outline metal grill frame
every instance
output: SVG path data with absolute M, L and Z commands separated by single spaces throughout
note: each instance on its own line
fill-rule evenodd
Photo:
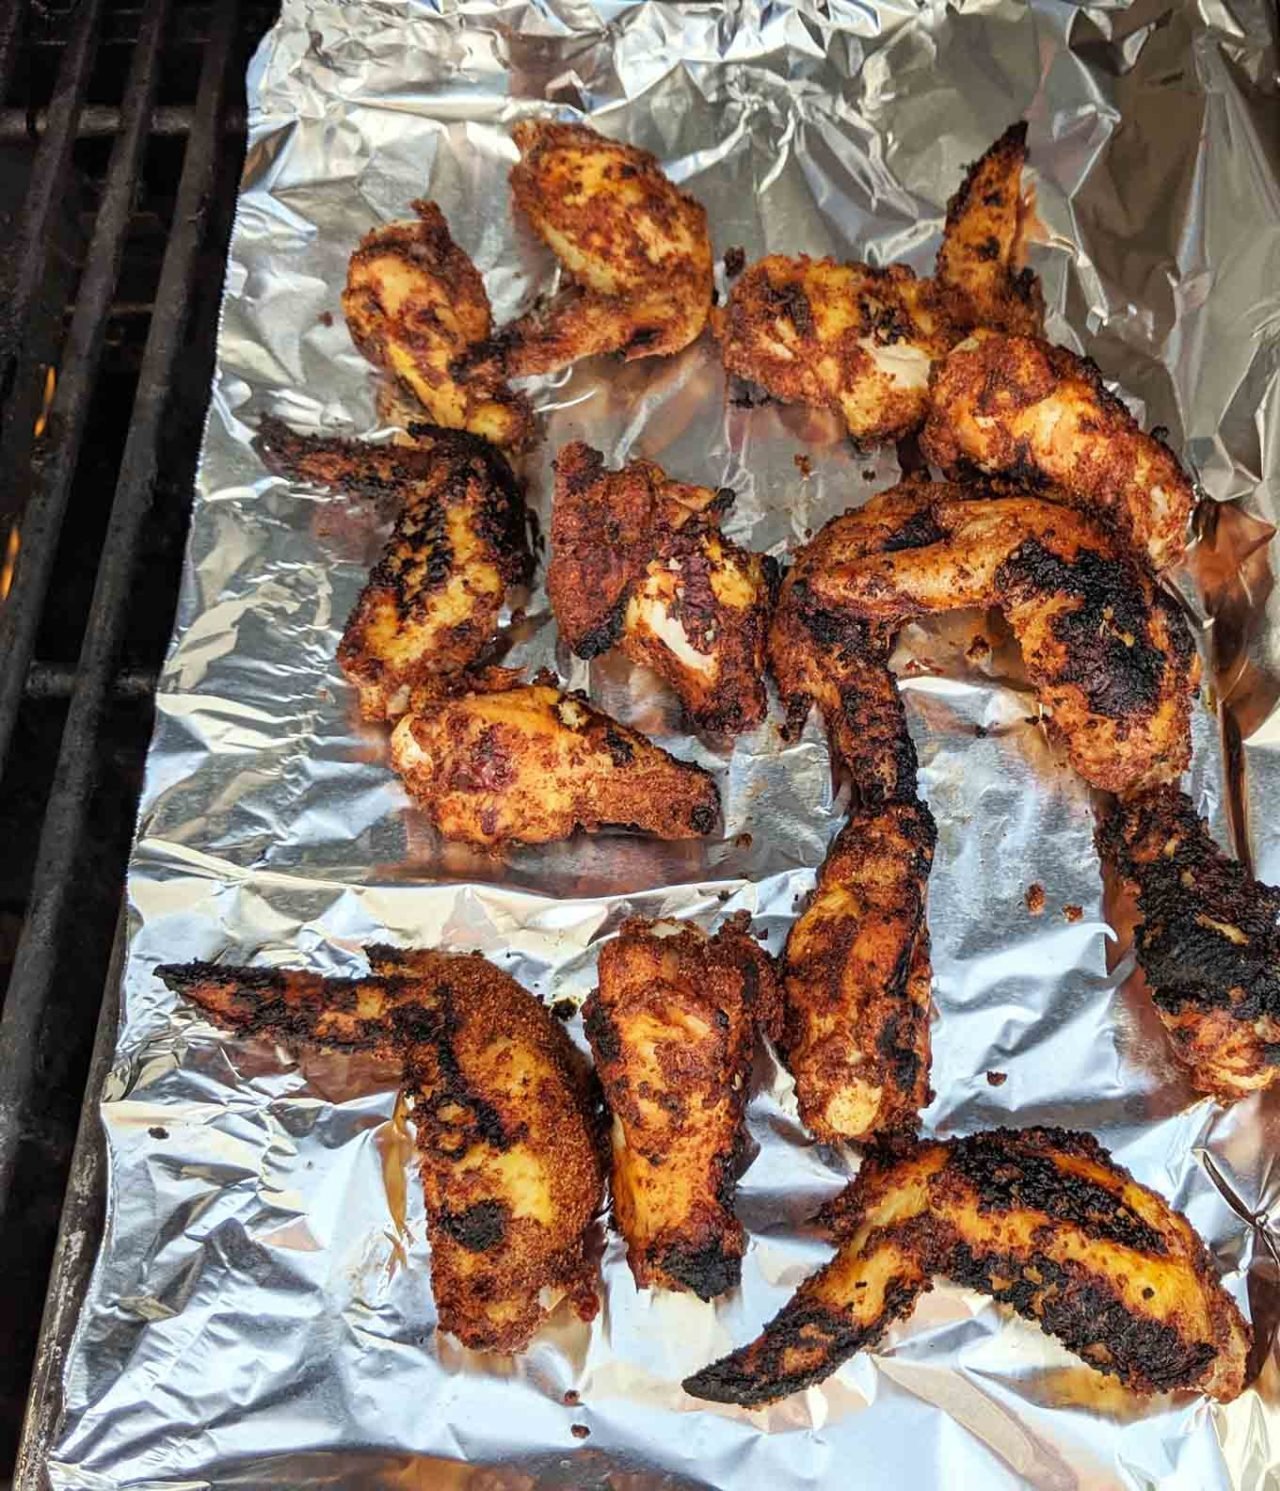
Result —
M 21 509 L 21 546 L 9 595 L 0 610 L 0 773 L 8 762 L 23 700 L 66 699 L 67 713 L 42 827 L 23 925 L 0 1018 L 0 1234 L 15 1223 L 15 1172 L 20 1154 L 52 1148 L 39 1112 L 44 1042 L 60 1020 L 58 955 L 96 786 L 105 714 L 113 700 L 153 696 L 155 672 L 120 667 L 135 572 L 160 479 L 161 441 L 197 292 L 196 278 L 215 205 L 220 169 L 233 149 L 243 154 L 244 106 L 231 101 L 230 61 L 242 36 L 240 0 L 212 0 L 195 104 L 156 106 L 167 32 L 179 0 L 141 0 L 122 103 L 114 107 L 86 103 L 109 0 L 72 0 L 52 96 L 37 113 L 0 107 L 0 143 L 35 139 L 35 158 L 13 245 L 12 292 L 0 316 L 0 523 Z M 149 139 L 179 135 L 186 141 L 177 193 L 78 662 L 74 669 L 37 660 L 35 650 L 99 371 Z M 114 1048 L 124 938 L 122 912 L 105 981 L 13 1485 L 32 1489 L 46 1485 L 44 1467 L 61 1409 L 61 1372 L 100 1236 L 106 1171 L 97 1107 Z M 110 135 L 114 142 L 71 315 L 57 355 L 57 381 L 42 439 L 33 432 L 40 401 L 39 315 L 51 227 L 72 180 L 75 141 Z M 7 98 L 21 51 L 29 0 L 0 4 L 0 104 Z

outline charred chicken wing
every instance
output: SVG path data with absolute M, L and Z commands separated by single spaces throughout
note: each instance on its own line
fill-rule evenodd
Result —
M 914 1128 L 929 1099 L 929 1014 L 931 974 L 928 933 L 924 924 L 926 890 L 936 831 L 927 807 L 906 802 L 874 813 L 855 813 L 834 842 L 821 869 L 813 898 L 789 934 L 783 966 L 784 1018 L 779 1050 L 794 1077 L 801 1120 L 822 1142 L 867 1141 L 880 1134 Z
M 975 469 L 1043 489 L 1079 507 L 1099 513 L 1159 570 L 1178 563 L 1185 554 L 1188 525 L 1196 500 L 1191 482 L 1172 453 L 1160 440 L 1142 431 L 1124 404 L 1107 390 L 1096 367 L 1066 350 L 1035 339 L 979 329 L 956 347 L 932 375 L 929 414 L 920 444 L 928 459 L 952 475 Z
M 631 826 L 665 839 L 697 838 L 709 834 L 717 823 L 719 803 L 715 781 L 699 767 L 677 760 L 645 738 L 592 707 L 583 696 L 537 683 L 445 700 L 416 702 L 392 731 L 391 758 L 406 787 L 443 838 L 491 849 L 508 842 L 540 843 L 569 837 L 577 827 L 592 831 L 606 825 Z
M 391 976 L 333 980 L 295 970 L 226 967 L 200 962 L 157 970 L 169 987 L 197 1004 L 218 1023 L 240 1033 L 270 1037 L 291 1049 L 370 1050 L 402 1064 L 404 1087 L 410 1099 L 428 1215 L 432 1284 L 440 1327 L 476 1350 L 521 1351 L 554 1304 L 566 1296 L 585 1319 L 596 1313 L 595 1268 L 588 1255 L 587 1233 L 603 1202 L 603 1169 L 597 1110 L 591 1085 L 563 1029 L 538 1000 L 480 956 L 415 952 L 406 968 L 397 954 L 382 954 L 381 963 Z
M 895 536 L 879 541 L 886 550 L 841 560 L 836 543 L 827 545 L 832 562 L 810 570 L 806 577 L 812 596 L 825 609 L 843 610 L 888 633 L 911 617 L 972 606 L 999 606 L 1020 643 L 1029 676 L 1082 777 L 1104 790 L 1127 792 L 1170 779 L 1184 770 L 1190 755 L 1189 708 L 1198 678 L 1198 658 L 1184 619 L 1144 567 L 1097 522 L 1075 509 L 1027 497 L 963 501 L 946 485 L 935 498 L 924 483 L 912 490 L 917 507 Z M 902 494 L 899 489 L 836 521 L 845 537 L 864 521 L 879 531 L 882 502 L 896 513 Z
M 467 430 L 501 447 L 519 449 L 530 443 L 534 435 L 533 413 L 525 397 L 509 389 L 500 356 L 492 342 L 492 315 L 482 278 L 466 254 L 454 243 L 441 210 L 432 202 L 414 201 L 415 220 L 389 223 L 368 233 L 351 258 L 342 304 L 352 339 L 370 362 L 389 373 L 422 407 L 429 421 L 445 428 Z
M 1174 1048 L 1197 1088 L 1229 1102 L 1280 1080 L 1280 890 L 1254 880 L 1242 865 L 1221 853 L 1188 798 L 1173 786 L 1117 803 L 1099 824 L 1098 845 L 1101 856 L 1135 897 L 1141 920 L 1136 932 L 1136 957 Z
M 1040 1325 L 1097 1370 L 1114 1376 L 1138 1394 L 1190 1389 L 1227 1402 L 1242 1391 L 1251 1333 L 1219 1282 L 1209 1253 L 1184 1217 L 1125 1171 L 1088 1135 L 1036 1128 L 992 1131 L 949 1142 L 913 1145 L 873 1156 L 827 1213 L 840 1247 L 831 1262 L 806 1282 L 755 1342 L 695 1374 L 683 1385 L 695 1397 L 755 1407 L 820 1382 L 855 1352 L 874 1346 L 889 1325 L 907 1314 L 937 1274 L 981 1291 Z
M 270 468 L 291 477 L 348 492 L 395 496 L 399 510 L 391 537 L 348 622 L 338 649 L 338 663 L 359 692 L 362 715 L 369 720 L 392 720 L 405 712 L 412 696 L 420 699 L 459 688 L 493 643 L 501 608 L 510 588 L 526 582 L 531 568 L 523 493 L 504 457 L 488 443 L 460 432 L 421 428 L 418 448 L 303 437 L 270 419 L 260 426 L 258 446 Z
M 613 1118 L 613 1219 L 627 1243 L 628 1259 L 637 1286 L 685 1290 L 707 1300 L 738 1285 L 746 1235 L 732 1208 L 756 1029 L 774 1033 L 778 1004 L 772 960 L 736 918 L 712 938 L 691 924 L 631 919 L 600 953 L 597 989 L 584 1008 L 585 1029 Z
M 1043 307 L 1039 281 L 1031 270 L 1017 267 L 1023 227 L 1022 174 L 1026 159 L 1026 123 L 1013 124 L 970 168 L 960 188 L 948 204 L 942 244 L 937 255 L 937 280 L 963 295 L 967 305 L 962 319 L 972 326 L 986 326 L 1021 335 L 1038 336 L 1042 329 Z
M 654 462 L 634 461 L 617 472 L 605 470 L 601 454 L 575 441 L 558 452 L 547 590 L 562 636 L 577 655 L 589 659 L 617 646 L 636 662 L 650 667 L 671 684 L 694 725 L 703 730 L 734 733 L 759 725 L 768 707 L 763 678 L 768 615 L 777 566 L 766 556 L 749 553 L 723 537 L 718 528 L 726 494 L 672 481 Z
M 676 353 L 696 339 L 706 322 L 713 296 L 712 253 L 704 208 L 669 182 L 653 155 L 578 125 L 528 119 L 512 130 L 521 158 L 510 174 L 515 204 L 559 260 L 570 284 L 548 302 L 503 331 L 507 369 L 514 375 L 550 372 L 592 355 L 619 351 L 625 360 Z
M 1013 330 L 1039 330 L 1040 300 L 1037 280 L 1028 272 L 1015 272 L 1025 131 L 1016 125 L 977 162 L 949 206 L 936 279 L 920 279 L 906 266 L 873 267 L 863 263 L 771 255 L 752 266 L 734 285 L 724 310 L 713 316 L 726 370 L 761 386 L 778 401 L 831 408 L 843 417 L 850 436 L 864 444 L 897 440 L 919 427 L 927 411 L 930 370 L 974 323 L 992 316 Z

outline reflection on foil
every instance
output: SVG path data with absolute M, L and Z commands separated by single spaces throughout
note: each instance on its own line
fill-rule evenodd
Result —
M 530 109 L 576 114 L 653 151 L 708 209 L 717 252 L 784 250 L 931 266 L 945 199 L 967 164 L 1017 115 L 1027 117 L 1039 231 L 1030 255 L 1044 282 L 1052 337 L 1094 356 L 1149 424 L 1163 424 L 1215 500 L 1182 591 L 1199 615 L 1226 724 L 1200 710 L 1189 791 L 1220 837 L 1247 832 L 1258 873 L 1280 881 L 1280 615 L 1271 570 L 1280 448 L 1280 236 L 1275 17 L 1263 0 L 1127 5 L 701 4 L 472 0 L 447 12 L 416 0 L 290 0 L 251 68 L 252 127 L 175 646 L 166 667 L 132 876 L 124 1027 L 102 1110 L 112 1165 L 106 1240 L 65 1374 L 67 1414 L 50 1472 L 58 1487 L 124 1485 L 676 1488 L 880 1482 L 998 1486 L 1261 1485 L 1276 1458 L 1280 1273 L 1266 1219 L 1277 1203 L 1278 1094 L 1222 1109 L 1193 1095 L 1171 1059 L 1097 871 L 1090 796 L 1043 733 L 1015 651 L 1001 625 L 972 615 L 904 631 L 896 660 L 940 841 L 929 887 L 937 1011 L 930 1132 L 950 1134 L 1006 1122 L 1079 1126 L 1191 1217 L 1258 1332 L 1257 1382 L 1233 1405 L 1127 1395 L 988 1301 L 948 1285 L 819 1388 L 760 1411 L 714 1407 L 683 1396 L 680 1378 L 753 1334 L 831 1250 L 805 1222 L 857 1161 L 805 1141 L 788 1076 L 761 1056 L 738 1209 L 752 1236 L 741 1290 L 716 1304 L 635 1291 L 618 1238 L 601 1233 L 606 1303 L 590 1327 L 562 1313 L 512 1362 L 477 1356 L 434 1334 L 422 1201 L 392 1074 L 351 1056 L 304 1059 L 213 1032 L 150 976 L 157 961 L 202 957 L 357 971 L 369 941 L 482 949 L 543 998 L 581 1000 L 592 988 L 597 947 L 628 914 L 692 917 L 708 928 L 744 909 L 777 950 L 842 814 L 818 730 L 783 744 L 776 716 L 730 748 L 689 737 L 654 679 L 614 657 L 586 665 L 560 647 L 539 586 L 506 661 L 544 666 L 717 777 L 726 808 L 722 842 L 679 846 L 609 835 L 490 860 L 434 841 L 388 770 L 382 733 L 362 726 L 334 660 L 337 637 L 385 531 L 376 513 L 269 478 L 248 443 L 265 410 L 306 428 L 366 434 L 378 429 L 375 378 L 348 338 L 338 302 L 348 254 L 365 230 L 432 196 L 483 273 L 500 321 L 553 285 L 552 261 L 508 207 L 509 122 Z M 547 432 L 526 470 L 545 533 L 554 450 L 584 437 L 612 463 L 647 455 L 681 478 L 737 490 L 729 535 L 777 555 L 899 475 L 892 452 L 855 453 L 825 415 L 742 400 L 706 339 L 661 364 L 592 362 L 529 385 Z

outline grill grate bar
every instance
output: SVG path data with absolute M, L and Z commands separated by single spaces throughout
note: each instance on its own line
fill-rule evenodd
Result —
M 0 109 L 0 144 L 21 142 L 45 135 L 48 128 L 48 109 L 41 108 L 32 116 L 28 111 L 16 108 Z M 81 111 L 75 130 L 78 140 L 113 136 L 121 129 L 124 110 L 112 105 L 88 104 Z M 184 104 L 161 104 L 153 107 L 148 130 L 152 136 L 168 137 L 189 135 L 192 126 L 193 106 Z M 247 113 L 241 108 L 230 108 L 225 114 L 222 127 L 225 133 L 244 134 Z
M 20 379 L 21 365 L 31 344 L 33 312 L 38 291 L 45 276 L 48 254 L 65 191 L 75 138 L 75 127 L 92 70 L 96 51 L 101 0 L 80 0 L 49 105 L 47 128 L 37 150 L 14 246 L 16 269 L 0 326 L 0 470 L 7 478 L 0 490 L 0 509 L 12 514 L 20 502 L 21 485 L 12 479 L 27 450 L 38 401 L 38 380 L 32 367 Z
M 63 354 L 60 373 L 43 441 L 37 445 L 30 496 L 21 523 L 22 544 L 10 592 L 0 612 L 0 767 L 5 763 L 17 720 L 56 554 L 106 333 L 107 318 L 129 230 L 135 185 L 146 148 L 146 123 L 157 80 L 168 0 L 148 0 L 131 63 L 122 130 L 112 154 L 105 189 Z M 13 473 L 13 466 L 0 464 L 0 472 Z M 0 446 L 0 462 L 8 452 Z
M 58 954 L 97 775 L 95 744 L 103 718 L 112 674 L 123 639 L 136 559 L 158 479 L 159 445 L 171 387 L 181 352 L 207 211 L 215 184 L 222 133 L 218 126 L 239 5 L 233 0 L 218 5 L 202 66 L 193 130 L 187 148 L 129 430 L 97 576 L 76 685 L 63 734 L 53 787 L 41 834 L 31 897 L 0 1023 L 0 1229 L 9 1221 L 14 1201 L 14 1175 L 21 1147 L 42 1144 L 44 1136 L 37 1105 L 42 1037 L 57 1019 L 55 988 Z
M 26 6 L 23 0 L 9 0 L 8 4 L 0 8 L 0 101 L 7 96 L 17 56 Z

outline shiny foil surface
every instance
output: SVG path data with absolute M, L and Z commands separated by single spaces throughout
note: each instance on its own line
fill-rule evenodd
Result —
M 738 1209 L 752 1236 L 740 1290 L 716 1303 L 634 1289 L 620 1241 L 601 1221 L 603 1308 L 590 1326 L 561 1309 L 519 1358 L 482 1357 L 435 1333 L 422 1198 L 396 1077 L 365 1058 L 304 1056 L 219 1033 L 152 976 L 156 962 L 204 958 L 359 972 L 370 941 L 481 950 L 547 1001 L 586 997 L 599 947 L 628 913 L 690 918 L 709 928 L 743 908 L 777 951 L 844 812 L 817 724 L 784 744 L 778 715 L 731 747 L 689 736 L 656 679 L 615 658 L 584 665 L 559 646 L 541 587 L 516 622 L 515 660 L 545 666 L 719 779 L 726 819 L 716 843 L 668 846 L 616 833 L 490 859 L 436 842 L 389 769 L 384 731 L 363 725 L 333 656 L 342 626 L 387 531 L 377 512 L 267 475 L 249 441 L 268 411 L 301 428 L 376 437 L 375 375 L 348 338 L 339 301 L 348 256 L 365 230 L 433 197 L 484 275 L 499 323 L 554 284 L 554 264 L 509 203 L 510 123 L 528 113 L 578 119 L 652 150 L 708 210 L 716 249 L 824 253 L 931 269 L 945 203 L 968 164 L 1016 117 L 1028 119 L 1035 242 L 1053 339 L 1093 355 L 1148 425 L 1163 425 L 1212 500 L 1181 588 L 1209 663 L 1188 787 L 1223 843 L 1246 844 L 1263 879 L 1280 880 L 1280 604 L 1270 584 L 1280 477 L 1280 147 L 1275 13 L 1266 0 L 1089 5 L 1001 0 L 738 0 L 726 5 L 583 0 L 366 0 L 361 5 L 289 0 L 250 70 L 251 128 L 179 617 L 166 668 L 132 868 L 123 1028 L 101 1108 L 111 1161 L 107 1233 L 65 1373 L 66 1415 L 49 1470 L 56 1487 L 830 1487 L 1263 1487 L 1280 1473 L 1276 1202 L 1280 1091 L 1225 1108 L 1195 1095 L 1174 1064 L 1098 873 L 1090 794 L 1046 737 L 1008 635 L 978 614 L 905 630 L 896 659 L 940 841 L 928 892 L 936 1006 L 930 1135 L 1036 1122 L 1086 1129 L 1193 1221 L 1258 1335 L 1252 1386 L 1226 1408 L 1186 1394 L 1141 1400 L 1092 1372 L 1036 1328 L 970 1291 L 941 1284 L 881 1343 L 818 1387 L 761 1411 L 709 1405 L 683 1395 L 681 1377 L 750 1337 L 831 1250 L 806 1220 L 857 1166 L 856 1154 L 814 1146 L 799 1126 L 790 1082 L 770 1054 L 759 1057 Z M 897 479 L 894 451 L 854 452 L 829 414 L 741 401 L 707 336 L 670 361 L 592 361 L 529 386 L 545 432 L 525 471 L 546 532 L 554 451 L 572 437 L 738 494 L 727 532 L 782 557 L 831 516 Z

